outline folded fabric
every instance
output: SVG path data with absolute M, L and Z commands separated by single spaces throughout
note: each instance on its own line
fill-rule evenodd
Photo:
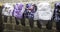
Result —
M 21 19 L 24 12 L 24 4 L 22 3 L 16 3 L 14 6 L 14 10 L 12 14 L 14 17 Z
M 3 15 L 8 16 L 12 16 L 12 13 L 14 8 L 12 4 L 10 3 L 6 3 L 3 5 L 2 14 Z
M 38 4 L 37 5 L 37 11 L 34 15 L 34 20 L 51 20 L 53 13 L 53 12 L 49 3 L 47 2 L 42 2 Z

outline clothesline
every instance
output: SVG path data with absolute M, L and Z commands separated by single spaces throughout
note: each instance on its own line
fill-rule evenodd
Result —
M 46 2 L 44 1 L 30 1 L 24 2 L 20 1 L 22 2 L 5 2 L 7 3 L 13 3 L 11 4 L 16 3 L 25 3 L 23 4 L 29 3 L 33 3 L 37 4 L 39 2 Z M 55 1 L 45 1 L 51 3 L 59 2 L 57 0 Z M 1 6 L 5 3 L 4 2 L 0 2 L 0 6 Z

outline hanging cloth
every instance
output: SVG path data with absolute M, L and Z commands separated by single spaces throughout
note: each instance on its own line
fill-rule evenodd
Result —
M 24 4 L 20 3 L 16 3 L 14 6 L 13 16 L 19 19 L 21 19 L 24 11 Z
M 12 16 L 12 13 L 14 8 L 12 4 L 13 3 L 6 3 L 3 5 L 2 14 L 3 15 L 8 16 Z
M 33 18 L 34 18 L 34 14 L 36 10 L 35 11 L 35 6 L 37 5 L 28 3 L 27 5 L 26 3 L 26 6 L 24 14 L 25 17 L 30 19 Z
M 60 2 L 56 2 L 55 5 L 54 12 L 54 16 L 55 18 L 54 19 L 57 23 L 60 19 Z
M 53 13 L 53 12 L 49 3 L 47 2 L 42 2 L 38 4 L 37 5 L 37 11 L 34 15 L 34 20 L 51 20 Z

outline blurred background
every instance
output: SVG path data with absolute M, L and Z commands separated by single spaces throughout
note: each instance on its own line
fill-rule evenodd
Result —
M 31 28 L 30 28 L 28 19 L 27 18 L 25 22 L 26 26 L 25 27 L 21 25 L 21 21 L 19 25 L 16 25 L 15 19 L 16 18 L 12 17 L 12 22 L 8 19 L 10 19 L 10 17 L 6 17 L 8 18 L 7 23 L 4 22 L 4 16 L 2 16 L 4 29 L 4 32 L 42 32 L 47 29 L 45 28 L 47 27 L 43 26 L 42 30 L 39 29 L 36 24 L 36 20 L 34 23 L 34 27 L 31 31 Z M 25 2 L 34 2 L 35 3 L 39 1 L 49 1 L 49 4 L 50 2 L 53 10 L 54 6 L 54 3 L 58 1 L 60 1 L 60 0 L 0 0 L 0 6 L 4 3 L 14 3 L 23 2 L 27 3 Z M 56 30 L 55 26 L 56 27 L 54 20 L 52 26 L 53 24 L 53 26 L 51 31 L 53 32 L 57 31 Z M 46 31 L 48 32 L 48 30 Z M 20 20 L 19 19 L 19 21 L 20 21 Z M 11 22 L 11 23 L 10 24 L 10 22 Z M 49 32 L 50 32 L 50 31 L 49 30 Z

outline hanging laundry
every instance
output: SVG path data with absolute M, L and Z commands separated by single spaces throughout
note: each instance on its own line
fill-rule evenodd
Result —
M 6 3 L 4 4 L 3 5 L 2 14 L 6 16 L 12 16 L 12 13 L 14 8 L 12 4 L 13 3 Z
M 37 6 L 34 4 L 28 3 L 30 4 L 26 4 L 26 6 L 24 14 L 25 17 L 31 19 L 29 18 L 34 18 L 34 13 L 36 12 Z
M 55 3 L 54 13 L 54 17 L 56 18 L 53 19 L 57 20 L 57 23 L 60 19 L 60 2 L 56 2 L 58 3 Z
M 54 11 L 54 18 L 56 25 L 56 29 L 57 31 L 55 32 L 60 32 L 60 2 L 56 2 L 54 6 L 55 6 Z
M 16 3 L 14 6 L 13 16 L 17 18 L 21 19 L 24 11 L 24 4 L 20 3 Z
M 37 3 L 37 8 L 38 8 L 35 14 L 34 15 L 34 20 L 51 20 L 53 13 L 53 12 L 49 3 L 47 2 L 42 2 L 38 4 Z

